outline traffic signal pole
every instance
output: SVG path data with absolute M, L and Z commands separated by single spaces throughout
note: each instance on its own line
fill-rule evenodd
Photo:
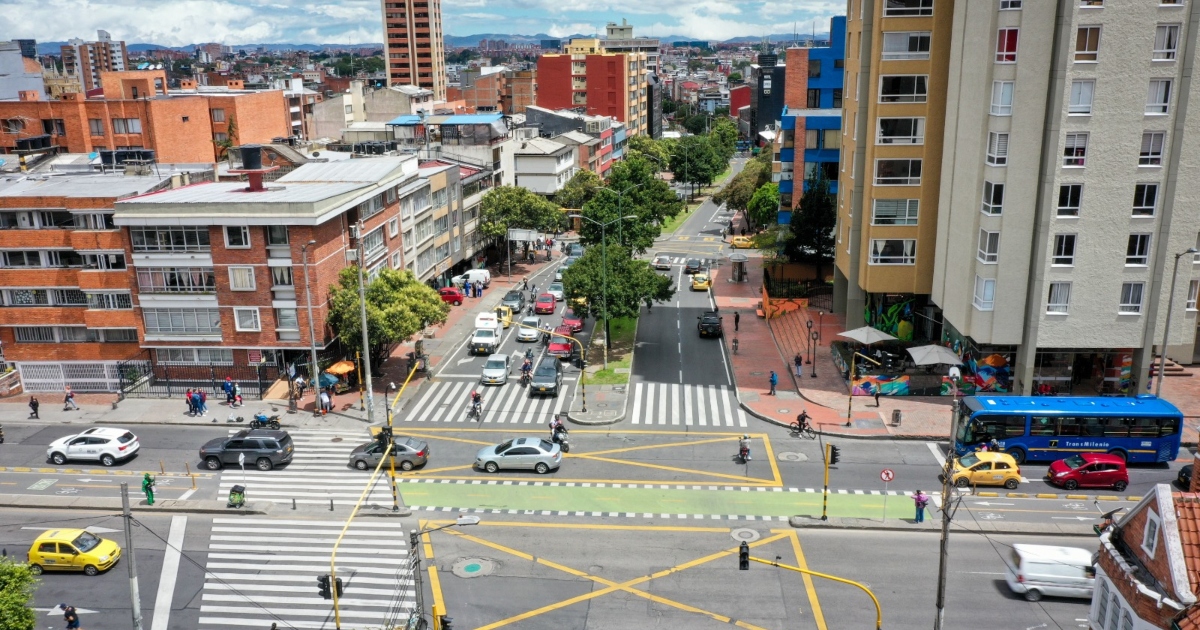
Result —
M 824 469 L 823 503 L 821 521 L 827 521 L 827 512 L 829 489 L 829 474 L 830 444 L 825 444 L 825 448 L 823 449 Z
M 748 546 L 743 541 L 742 555 L 739 559 L 742 570 L 748 569 L 748 561 L 764 564 L 830 580 L 854 586 L 864 591 L 872 600 L 876 609 L 877 616 L 876 621 L 876 630 L 882 630 L 882 616 L 880 602 L 868 587 L 861 583 L 831 575 L 779 563 L 777 558 L 774 562 L 748 555 Z
M 956 453 L 955 444 L 957 437 L 957 423 L 959 415 L 959 401 L 956 395 L 952 402 L 952 408 L 951 429 L 949 439 L 949 448 L 944 465 L 941 509 L 942 513 L 942 522 L 939 555 L 939 569 L 936 602 L 937 612 L 935 620 L 934 630 L 944 630 L 945 595 L 947 574 L 948 548 L 948 542 L 951 519 L 950 503 L 953 499 L 951 494 L 953 465 Z
M 365 485 L 362 493 L 353 508 L 332 548 L 330 560 L 330 572 L 329 577 L 331 585 L 335 626 L 337 630 L 341 630 L 339 602 L 340 589 L 335 586 L 338 580 L 336 576 L 336 556 L 338 548 L 354 518 L 374 485 L 381 472 L 385 461 L 391 458 L 394 447 L 389 435 L 388 445 L 370 478 Z M 318 581 L 320 586 L 320 577 Z

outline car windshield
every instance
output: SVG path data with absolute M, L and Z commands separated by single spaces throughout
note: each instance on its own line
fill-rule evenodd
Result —
M 550 303 L 554 301 L 553 295 L 542 295 L 536 300 L 540 303 Z
M 699 266 L 699 263 L 700 264 L 698 259 L 689 259 L 686 263 L 690 266 Z
M 560 291 L 563 289 L 563 285 L 560 283 L 555 282 L 557 283 L 552 283 L 549 287 L 550 292 L 551 291 Z
M 971 467 L 980 462 L 980 460 L 974 453 L 969 453 L 959 458 L 959 462 L 962 467 L 966 468 Z
M 703 274 L 698 274 L 694 276 L 694 280 L 697 282 L 706 282 L 707 280 L 707 276 Z
M 539 377 L 546 377 L 553 378 L 556 372 L 555 368 L 552 366 L 542 366 L 537 369 L 535 374 Z
M 483 338 L 494 337 L 495 335 L 494 331 L 485 329 L 478 329 L 474 335 L 478 338 Z
M 520 301 L 521 293 L 517 291 L 511 291 L 506 294 L 504 299 L 506 300 Z
M 563 318 L 578 318 L 577 314 L 572 309 L 568 308 L 563 313 Z
M 88 532 L 84 532 L 72 541 L 72 545 L 79 551 L 84 553 L 89 551 L 96 547 L 101 542 L 100 538 Z
M 1071 469 L 1075 469 L 1082 466 L 1087 462 L 1079 455 L 1074 455 L 1063 460 L 1066 466 Z
M 488 360 L 485 365 L 485 370 L 501 370 L 505 369 L 505 362 L 502 360 Z
M 541 321 L 536 318 L 524 318 L 521 323 L 525 326 L 538 327 Z
M 496 446 L 495 452 L 502 453 L 508 450 L 512 445 L 512 439 L 507 441 L 503 442 Z

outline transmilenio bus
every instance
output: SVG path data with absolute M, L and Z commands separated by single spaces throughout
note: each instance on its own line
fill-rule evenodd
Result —
M 965 397 L 960 405 L 955 450 L 959 456 L 971 452 L 993 439 L 1018 462 L 1058 460 L 1080 452 L 1105 452 L 1119 456 L 1131 463 L 1167 462 L 1176 459 L 1180 446 L 1183 415 L 1172 403 L 1149 395 L 1134 397 L 1069 397 L 977 396 Z

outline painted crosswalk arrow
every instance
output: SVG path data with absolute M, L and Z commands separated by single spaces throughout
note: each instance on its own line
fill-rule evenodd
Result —
M 96 481 L 102 482 L 106 482 L 113 481 L 113 479 L 101 478 L 97 479 L 93 478 L 78 478 L 77 480 L 85 483 L 98 482 Z
M 1015 504 L 1009 503 L 983 502 L 976 502 L 972 505 L 983 506 L 1011 506 Z
M 63 615 L 63 611 L 57 605 L 48 609 L 47 608 L 48 612 L 47 616 L 52 616 L 56 614 Z M 77 614 L 98 614 L 99 611 L 84 608 L 80 608 L 76 607 L 75 610 Z

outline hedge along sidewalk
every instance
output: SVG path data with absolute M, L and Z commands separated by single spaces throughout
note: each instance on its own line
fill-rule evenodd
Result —
M 609 351 L 608 369 L 602 368 L 588 373 L 584 382 L 588 385 L 624 385 L 629 383 L 636 338 L 638 318 L 614 318 L 609 320 L 609 326 L 613 336 L 613 346 Z M 603 366 L 603 348 L 592 345 L 588 354 L 587 366 Z M 596 330 L 603 331 L 603 319 L 598 319 L 594 325 L 592 339 L 597 339 Z

